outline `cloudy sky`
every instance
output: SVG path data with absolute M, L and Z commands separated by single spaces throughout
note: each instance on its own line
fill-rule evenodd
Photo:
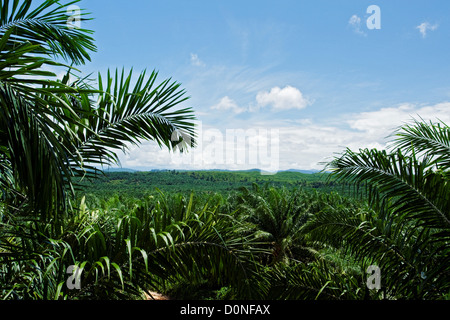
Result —
M 347 147 L 356 150 L 360 148 L 384 148 L 393 130 L 414 117 L 450 122 L 450 17 L 450 1 L 350 0 L 329 1 L 271 0 L 209 0 L 169 1 L 135 0 L 126 2 L 115 0 L 81 1 L 82 6 L 96 19 L 85 26 L 94 30 L 99 52 L 92 55 L 92 62 L 83 67 L 83 72 L 90 73 L 114 68 L 159 70 L 161 81 L 169 77 L 181 83 L 191 98 L 183 105 L 193 107 L 198 119 L 199 147 L 182 156 L 158 149 L 153 143 L 146 142 L 120 156 L 122 167 L 141 169 L 163 168 L 202 169 L 241 169 L 258 168 L 270 170 L 301 169 L 321 169 L 326 161 Z

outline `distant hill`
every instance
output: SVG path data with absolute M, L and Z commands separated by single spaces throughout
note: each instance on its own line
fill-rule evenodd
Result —
M 103 170 L 105 171 L 103 172 L 138 172 L 138 170 L 131 169 L 127 168 L 108 168 Z
M 320 172 L 319 170 L 308 170 L 292 169 L 287 169 L 289 170 L 284 170 L 282 171 L 293 172 L 298 172 L 308 174 L 312 174 Z
M 104 197 L 109 197 L 117 194 L 123 196 L 127 195 L 139 198 L 154 192 L 156 188 L 166 192 L 213 192 L 226 193 L 239 190 L 242 187 L 252 188 L 253 184 L 264 185 L 268 184 L 275 187 L 279 187 L 313 189 L 320 189 L 324 191 L 332 191 L 338 186 L 333 182 L 330 184 L 327 180 L 327 174 L 323 174 L 312 170 L 292 170 L 280 171 L 273 175 L 267 175 L 261 174 L 259 170 L 243 170 L 239 171 L 223 170 L 156 170 L 140 171 L 132 169 L 120 168 L 109 168 L 109 170 L 105 170 L 105 176 L 101 176 L 95 180 L 87 180 L 83 181 L 84 189 L 86 193 L 93 194 Z
M 176 169 L 174 170 L 180 172 L 186 171 L 193 172 L 199 171 L 197 172 L 233 172 L 237 173 L 242 172 L 259 172 L 262 170 L 254 168 L 254 169 L 239 170 L 219 169 L 206 169 L 202 170 Z M 127 168 L 108 168 L 103 171 L 108 172 L 162 172 L 173 171 L 174 169 L 157 169 L 139 170 Z M 319 170 L 311 170 L 291 169 L 286 170 L 280 170 L 277 172 L 295 172 L 307 174 L 312 174 L 320 172 Z

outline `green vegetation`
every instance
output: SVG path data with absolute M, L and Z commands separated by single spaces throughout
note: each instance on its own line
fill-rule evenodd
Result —
M 449 299 L 450 292 L 450 127 L 443 123 L 416 122 L 395 132 L 389 151 L 370 150 L 346 151 L 327 165 L 328 174 L 305 175 L 293 172 L 282 172 L 272 176 L 262 176 L 257 172 L 206 172 L 182 171 L 96 174 L 95 165 L 117 163 L 117 152 L 128 142 L 137 143 L 143 139 L 152 140 L 169 149 L 179 147 L 179 141 L 172 141 L 174 131 L 188 142 L 195 138 L 192 109 L 176 109 L 184 99 L 178 84 L 165 81 L 156 86 L 156 73 L 152 73 L 146 81 L 144 72 L 132 88 L 130 75 L 116 72 L 95 88 L 78 77 L 72 82 L 67 75 L 62 81 L 51 80 L 54 75 L 41 68 L 45 65 L 67 68 L 49 57 L 56 56 L 76 65 L 89 60 L 88 51 L 95 49 L 88 30 L 68 28 L 65 22 L 67 5 L 49 0 L 31 12 L 31 1 L 2 0 L 0 10 L 0 190 L 0 299 L 52 300 L 77 299 L 143 299 L 145 292 L 152 290 L 179 299 L 325 299 L 329 300 L 396 299 Z M 379 267 L 381 274 L 380 289 L 367 286 L 369 265 Z M 68 271 L 75 267 L 74 282 Z
M 106 172 L 93 180 L 84 179 L 82 183 L 80 183 L 83 187 L 83 194 L 92 195 L 104 199 L 111 197 L 117 194 L 122 196 L 140 198 L 154 192 L 156 188 L 169 192 L 177 192 L 187 194 L 193 191 L 226 194 L 237 190 L 241 187 L 251 188 L 254 183 L 262 186 L 267 184 L 274 187 L 301 188 L 309 190 L 318 189 L 329 192 L 335 190 L 344 191 L 341 184 L 334 183 L 325 173 L 306 174 L 306 173 L 284 171 L 271 175 L 261 175 L 259 171 L 194 171 L 156 170 L 147 172 Z

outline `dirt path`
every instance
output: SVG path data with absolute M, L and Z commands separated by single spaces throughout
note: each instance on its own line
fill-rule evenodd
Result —
M 147 292 L 149 293 L 145 293 L 146 300 L 170 300 L 170 298 L 169 297 L 159 293 L 151 291 Z

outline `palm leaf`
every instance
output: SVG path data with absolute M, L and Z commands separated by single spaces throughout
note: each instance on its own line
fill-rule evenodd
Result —
M 97 50 L 90 35 L 92 31 L 85 29 L 69 28 L 67 10 L 70 6 L 79 2 L 79 0 L 72 1 L 66 4 L 61 4 L 56 0 L 47 0 L 42 3 L 33 10 L 31 8 L 32 4 L 32 0 L 23 0 L 21 6 L 19 0 L 2 0 L 0 3 L 0 34 L 14 29 L 12 38 L 10 39 L 11 45 L 20 44 L 27 41 L 37 45 L 34 51 L 35 54 L 41 54 L 58 56 L 68 60 L 77 64 L 81 64 L 90 59 L 88 52 Z M 83 22 L 89 20 L 86 13 L 82 12 L 78 18 Z
M 394 214 L 412 219 L 419 219 L 429 224 L 430 227 L 449 228 L 450 224 L 448 195 L 450 191 L 450 185 L 442 175 L 431 170 L 432 162 L 428 156 L 421 161 L 417 160 L 415 156 L 405 157 L 400 150 L 388 155 L 386 151 L 366 150 L 355 153 L 348 149 L 341 157 L 336 159 L 329 164 L 328 168 L 333 171 L 332 175 L 339 181 L 343 181 L 358 185 L 367 184 L 369 196 L 373 205 L 381 204 L 378 209 L 385 205 L 389 206 Z
M 346 182 L 362 190 L 375 214 L 359 216 L 342 209 L 334 212 L 323 212 L 310 223 L 318 229 L 310 234 L 334 246 L 344 248 L 360 259 L 369 257 L 385 270 L 395 270 L 384 275 L 389 297 L 424 298 L 443 297 L 448 291 L 448 282 L 445 278 L 449 275 L 448 263 L 450 216 L 450 183 L 447 170 L 449 138 L 447 126 L 443 123 L 436 125 L 416 122 L 415 126 L 406 125 L 397 131 L 395 140 L 391 146 L 392 152 L 365 149 L 356 153 L 348 149 L 340 156 L 334 159 L 328 166 L 337 181 Z
M 450 127 L 442 122 L 435 123 L 431 122 L 427 123 L 423 121 L 414 120 L 412 125 L 408 124 L 401 127 L 393 134 L 394 139 L 392 147 L 404 150 L 405 154 L 411 154 L 415 153 L 417 156 L 424 155 L 434 158 L 434 164 L 440 169 L 445 171 L 450 169 Z
M 153 71 L 147 80 L 145 71 L 139 75 L 133 88 L 131 87 L 132 71 L 126 76 L 123 70 L 121 74 L 116 70 L 114 80 L 108 70 L 106 85 L 100 73 L 98 79 L 99 83 L 97 105 L 93 108 L 91 99 L 82 95 L 81 106 L 86 112 L 91 112 L 82 119 L 88 129 L 81 127 L 72 127 L 73 131 L 78 128 L 78 138 L 80 142 L 72 153 L 73 158 L 79 157 L 84 163 L 101 165 L 119 162 L 116 151 L 127 148 L 128 144 L 137 144 L 144 140 L 155 141 L 160 147 L 164 146 L 172 150 L 176 148 L 183 150 L 187 147 L 195 146 L 194 116 L 191 108 L 176 109 L 176 106 L 188 99 L 184 97 L 185 91 L 180 89 L 180 84 L 166 80 L 155 86 L 157 73 Z

